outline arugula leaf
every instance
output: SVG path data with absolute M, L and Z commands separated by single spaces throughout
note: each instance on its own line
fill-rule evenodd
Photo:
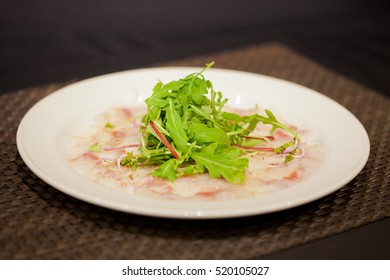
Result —
M 161 165 L 151 173 L 152 175 L 160 177 L 164 179 L 167 179 L 172 182 L 176 179 L 176 175 L 178 167 L 178 162 L 177 160 L 172 158 L 173 159 L 170 159 Z
M 223 112 L 222 114 L 222 118 L 224 118 L 226 120 L 238 122 L 239 121 L 243 118 L 242 117 L 235 113 L 227 112 Z
M 300 139 L 299 135 L 292 129 L 289 127 L 279 122 L 276 118 L 272 112 L 266 109 L 265 112 L 267 114 L 268 118 L 267 118 L 263 116 L 259 116 L 259 120 L 263 122 L 264 124 L 268 124 L 272 125 L 272 127 L 270 132 L 271 134 L 276 130 L 274 129 L 280 128 L 287 131 L 292 134 L 295 138 Z
M 172 99 L 169 99 L 169 105 L 166 109 L 166 128 L 174 142 L 181 152 L 186 152 L 187 148 L 187 135 L 184 129 L 184 126 L 182 122 L 181 118 L 175 109 L 174 106 Z
M 241 184 L 245 182 L 245 171 L 248 166 L 248 158 L 239 158 L 240 155 L 242 155 L 243 151 L 234 147 L 224 146 L 218 149 L 218 143 L 213 143 L 206 148 L 199 152 L 193 152 L 192 157 L 196 162 L 200 170 L 201 169 L 206 168 L 210 174 L 210 176 L 214 178 L 218 178 L 223 177 L 229 182 L 237 184 Z
M 203 100 L 204 94 L 206 94 L 208 93 L 207 84 L 205 80 L 200 78 L 196 77 L 190 85 L 189 89 L 189 93 L 190 93 L 195 103 L 199 105 Z
M 193 124 L 192 125 L 192 135 L 193 133 L 192 139 L 198 143 L 201 144 L 210 143 L 217 142 L 215 143 L 228 144 L 229 142 L 229 138 L 225 131 L 217 127 L 211 127 L 211 128 L 204 124 L 200 123 L 195 123 Z
M 191 104 L 190 107 L 192 108 L 193 112 L 197 114 L 200 117 L 209 121 L 213 124 L 218 127 L 223 128 L 223 126 L 215 120 L 209 115 L 208 115 L 206 111 L 199 108 Z

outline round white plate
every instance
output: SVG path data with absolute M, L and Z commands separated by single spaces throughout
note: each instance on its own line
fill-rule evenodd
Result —
M 92 118 L 101 112 L 116 105 L 138 105 L 152 93 L 152 88 L 158 80 L 165 82 L 179 79 L 191 73 L 199 71 L 201 68 L 173 68 L 153 68 L 127 71 L 91 78 L 60 89 L 34 105 L 24 117 L 19 126 L 17 134 L 17 144 L 20 155 L 30 169 L 43 180 L 57 189 L 69 195 L 87 202 L 109 208 L 126 212 L 160 217 L 202 219 L 236 217 L 273 212 L 297 206 L 315 200 L 333 192 L 345 185 L 361 171 L 369 156 L 369 141 L 366 131 L 358 120 L 342 106 L 323 95 L 305 87 L 289 82 L 257 74 L 221 69 L 210 69 L 205 72 L 205 77 L 213 83 L 215 89 L 222 92 L 229 100 L 229 105 L 241 108 L 250 108 L 257 103 L 262 108 L 267 108 L 281 116 L 290 123 L 296 125 L 304 125 L 315 133 L 320 141 L 325 143 L 326 155 L 323 163 L 315 174 L 300 182 L 286 189 L 265 195 L 249 199 L 212 202 L 186 201 L 172 201 L 129 194 L 97 184 L 79 175 L 68 163 L 63 154 L 63 145 L 69 135 L 82 129 L 91 122 Z

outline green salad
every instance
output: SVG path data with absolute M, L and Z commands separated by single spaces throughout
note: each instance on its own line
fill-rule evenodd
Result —
M 216 90 L 211 82 L 205 78 L 204 73 L 213 66 L 213 62 L 206 65 L 202 71 L 191 74 L 181 79 L 165 83 L 160 81 L 154 86 L 152 95 L 146 100 L 147 112 L 142 118 L 140 133 L 139 153 L 130 152 L 120 161 L 120 165 L 135 169 L 139 166 L 155 166 L 152 175 L 172 181 L 179 177 L 200 174 L 207 172 L 214 178 L 223 178 L 232 183 L 241 184 L 245 182 L 245 172 L 248 167 L 249 158 L 251 154 L 264 151 L 285 154 L 285 164 L 293 159 L 299 140 L 299 136 L 293 129 L 278 121 L 271 111 L 265 110 L 264 115 L 254 114 L 246 116 L 241 116 L 237 113 L 224 111 L 224 107 L 228 100 L 224 98 L 221 92 Z M 270 125 L 270 136 L 277 129 L 282 129 L 291 135 L 291 140 L 280 146 L 273 148 L 261 146 L 268 140 L 264 137 L 250 135 L 259 123 Z

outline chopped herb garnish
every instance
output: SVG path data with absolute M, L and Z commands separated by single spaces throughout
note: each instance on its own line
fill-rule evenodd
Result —
M 112 123 L 108 122 L 105 124 L 105 128 L 114 128 L 114 125 Z
M 98 143 L 95 143 L 93 144 L 88 147 L 88 151 L 90 152 L 99 153 L 101 150 L 100 145 L 99 147 Z

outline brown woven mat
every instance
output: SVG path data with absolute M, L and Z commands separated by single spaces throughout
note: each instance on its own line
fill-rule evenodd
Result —
M 64 84 L 59 84 L 14 92 L 0 95 L 1 112 L 0 149 L 0 259 L 231 259 L 244 259 L 261 257 L 271 253 L 329 236 L 390 216 L 390 153 L 389 149 L 390 129 L 390 103 L 387 98 L 327 69 L 280 45 L 268 44 L 255 46 L 164 64 L 170 65 L 201 66 L 212 59 L 217 62 L 216 67 L 242 70 L 265 74 L 296 82 L 324 93 L 342 104 L 358 117 L 367 130 L 371 140 L 371 155 L 365 168 L 353 181 L 334 194 L 300 207 L 276 213 L 237 219 L 202 221 L 173 220 L 138 216 L 109 210 L 83 202 L 63 194 L 37 178 L 25 165 L 18 154 L 15 141 L 17 127 L 22 117 L 34 103 Z

